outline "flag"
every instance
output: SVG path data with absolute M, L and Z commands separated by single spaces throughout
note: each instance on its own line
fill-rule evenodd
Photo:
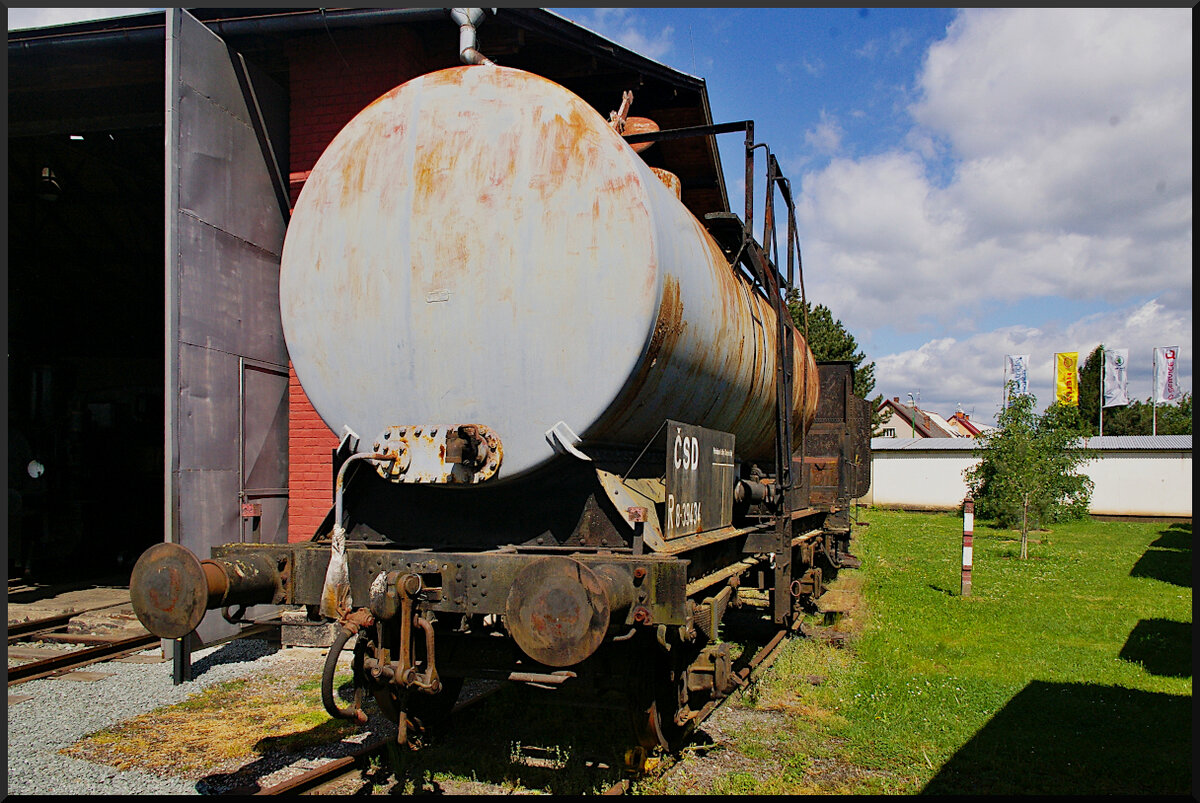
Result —
M 1028 393 L 1027 363 L 1029 355 L 1007 355 L 1006 358 L 1009 380 L 1013 384 L 1012 395 L 1024 394 Z
M 1071 352 L 1067 353 L 1056 353 L 1055 357 L 1056 373 L 1056 402 L 1066 405 L 1078 406 L 1078 378 L 1077 374 L 1078 352 Z
M 1103 402 L 1104 407 L 1129 405 L 1127 378 L 1128 349 L 1112 349 L 1104 351 L 1105 367 Z
M 1154 348 L 1155 381 L 1154 400 L 1157 403 L 1174 401 L 1179 396 L 1177 384 L 1176 369 L 1176 359 L 1178 347 L 1174 346 Z

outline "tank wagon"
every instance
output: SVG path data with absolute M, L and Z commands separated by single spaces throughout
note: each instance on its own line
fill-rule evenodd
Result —
M 287 544 L 227 544 L 203 560 L 175 544 L 158 544 L 141 556 L 130 587 L 138 617 L 157 636 L 182 638 L 213 608 L 236 622 L 245 606 L 267 603 L 307 606 L 310 617 L 339 623 L 324 677 L 323 700 L 331 715 L 366 722 L 360 707 L 344 708 L 333 695 L 335 657 L 353 639 L 354 682 L 399 723 L 399 741 L 414 744 L 447 716 L 466 677 L 501 678 L 624 706 L 643 745 L 676 748 L 705 704 L 732 691 L 732 657 L 717 632 L 742 588 L 765 589 L 773 623 L 788 628 L 839 568 L 851 564 L 848 504 L 868 486 L 869 409 L 851 393 L 850 363 L 818 364 L 784 306 L 799 258 L 790 192 L 768 150 L 764 244 L 787 236 L 786 270 L 751 236 L 751 215 L 714 214 L 701 224 L 679 201 L 676 180 L 649 167 L 638 152 L 657 138 L 746 131 L 748 200 L 753 197 L 753 128 L 750 122 L 671 131 L 627 115 L 628 101 L 607 120 L 570 91 L 534 74 L 481 62 L 427 74 L 393 89 L 355 117 L 321 156 L 297 201 L 282 254 L 280 300 L 286 341 L 300 382 L 325 422 L 341 434 L 332 510 L 310 541 Z M 787 232 L 774 226 L 775 195 L 787 201 Z

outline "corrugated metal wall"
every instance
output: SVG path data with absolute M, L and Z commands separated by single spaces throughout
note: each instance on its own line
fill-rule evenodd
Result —
M 1192 456 L 1190 447 L 1185 449 L 1097 449 L 1098 459 L 1085 465 L 1082 470 L 1094 481 L 1091 512 L 1098 515 L 1192 516 Z M 924 450 L 916 445 L 903 449 L 873 449 L 871 487 L 860 503 L 887 508 L 946 510 L 958 509 L 968 490 L 962 473 L 979 462 L 972 454 L 973 445 L 958 449 L 942 448 Z

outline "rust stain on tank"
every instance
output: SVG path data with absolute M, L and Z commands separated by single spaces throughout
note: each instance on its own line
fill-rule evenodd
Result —
M 526 309 L 543 309 L 527 302 L 526 290 L 559 277 L 565 264 L 595 266 L 597 292 L 572 299 L 572 309 L 605 303 L 625 325 L 624 336 L 601 334 L 592 348 L 597 366 L 613 374 L 602 409 L 581 408 L 576 428 L 588 439 L 648 439 L 663 416 L 737 432 L 739 451 L 751 445 L 762 455 L 773 439 L 777 326 L 772 309 L 730 265 L 718 245 L 635 156 L 602 116 L 580 99 L 559 98 L 563 90 L 543 78 L 503 68 L 461 67 L 424 76 L 407 90 L 388 92 L 395 105 L 376 106 L 377 121 L 360 120 L 326 172 L 315 177 L 328 205 L 308 214 L 336 219 L 330 247 L 316 257 L 323 287 L 337 285 L 341 296 L 362 296 L 351 306 L 387 320 L 411 294 L 415 313 L 452 325 L 457 306 L 486 280 L 489 267 L 520 262 L 520 281 L 504 283 L 486 301 L 488 318 L 528 330 L 537 322 L 520 320 Z M 797 340 L 796 405 L 810 421 L 817 382 L 804 386 L 810 360 Z M 534 377 L 565 375 L 570 348 L 549 348 L 543 366 L 521 365 Z M 329 351 L 315 348 L 303 370 L 328 377 L 327 386 L 338 385 Z M 377 262 L 379 269 L 339 279 L 362 252 Z M 349 203 L 363 183 L 380 204 Z M 487 335 L 468 329 L 467 349 L 483 350 Z M 529 234 L 540 225 L 553 225 L 556 237 L 540 242 Z M 404 244 L 403 253 L 367 248 L 371 240 Z M 454 299 L 449 305 L 426 306 L 432 290 Z M 412 274 L 389 284 L 386 271 Z M 330 389 L 331 405 L 345 400 Z M 630 244 L 627 248 L 608 247 L 615 241 Z M 529 449 L 544 447 L 536 437 Z M 526 453 L 513 447 L 516 461 Z M 470 236 L 479 227 L 487 237 Z
M 429 86 L 444 85 L 457 85 L 462 83 L 467 76 L 467 71 L 476 67 L 462 65 L 426 74 L 420 78 Z
M 374 100 L 364 108 L 364 111 L 371 108 L 376 105 L 386 101 L 396 95 L 401 90 L 402 85 L 390 90 Z
M 543 202 L 553 203 L 553 195 L 566 187 L 572 175 L 590 170 L 600 151 L 596 138 L 596 113 L 592 109 L 573 103 L 564 116 L 557 114 L 542 127 L 546 137 L 537 145 L 536 165 L 531 178 Z M 605 186 L 605 191 L 620 190 L 620 187 Z
M 687 324 L 684 318 L 684 308 L 681 297 L 679 282 L 673 275 L 665 274 L 658 314 L 645 356 L 640 360 L 638 371 L 631 379 L 623 395 L 624 402 L 614 406 L 615 420 L 619 422 L 628 413 L 644 402 L 641 392 L 661 358 L 665 360 L 673 351 Z
M 367 156 L 371 147 L 370 139 L 358 139 L 342 159 L 341 170 L 342 181 L 341 183 L 343 206 L 348 206 L 364 193 L 366 175 Z
M 762 405 L 761 399 L 774 399 L 777 367 L 779 331 L 777 317 L 769 302 L 754 291 L 746 280 L 731 267 L 719 246 L 706 231 L 700 229 L 712 262 L 719 275 L 716 283 L 721 303 L 718 343 L 738 343 L 739 347 L 724 350 L 703 363 L 704 372 L 729 378 L 731 389 L 735 389 L 741 398 L 730 429 L 754 433 L 746 442 L 746 447 L 761 443 L 772 443 L 774 439 L 774 405 Z M 815 418 L 817 390 L 815 380 L 815 363 L 804 339 L 792 324 L 789 315 L 784 324 L 792 329 L 794 341 L 792 402 L 794 447 L 798 444 L 801 431 L 809 426 Z M 715 398 L 709 410 L 723 410 L 723 399 Z M 754 339 L 752 345 L 745 342 L 747 337 Z
M 648 364 L 652 365 L 661 352 L 670 353 L 686 325 L 683 316 L 684 312 L 678 280 L 668 273 L 665 277 L 659 312 L 647 352 Z

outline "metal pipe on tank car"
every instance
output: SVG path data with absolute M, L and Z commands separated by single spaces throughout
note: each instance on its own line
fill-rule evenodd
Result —
M 476 49 L 477 39 L 476 27 L 482 22 L 484 15 L 484 8 L 450 8 L 450 17 L 460 28 L 460 58 L 463 64 L 476 65 L 492 65 L 494 64 Z
M 367 460 L 391 460 L 388 455 L 370 452 L 352 454 L 344 461 L 337 474 L 335 485 L 335 507 L 334 530 L 345 532 L 344 511 L 344 499 L 345 479 L 352 462 Z
M 344 489 L 346 477 L 349 469 L 356 461 L 377 460 L 390 460 L 387 455 L 373 453 L 357 453 L 348 457 L 339 468 L 335 485 L 335 514 L 331 539 L 331 553 L 322 590 L 320 608 L 322 614 L 334 618 L 339 618 L 352 607 L 350 580 L 345 555 Z

